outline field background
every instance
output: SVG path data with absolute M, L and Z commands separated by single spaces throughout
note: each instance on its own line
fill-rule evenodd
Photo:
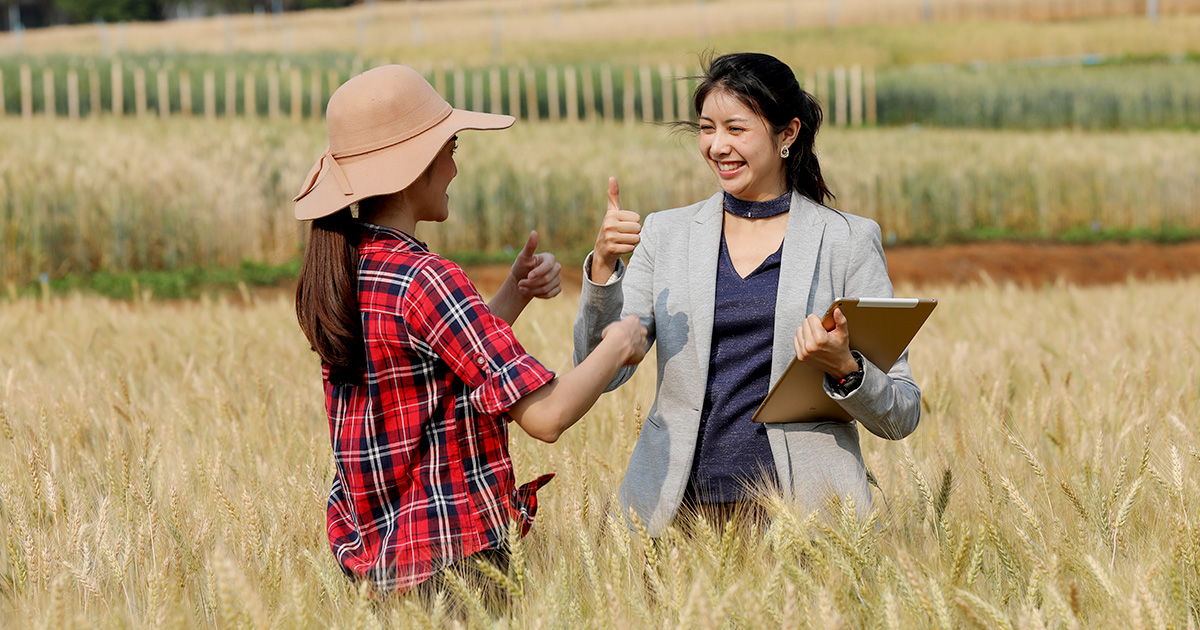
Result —
M 1048 0 L 631 1 L 379 2 L 336 11 L 202 18 L 155 24 L 97 24 L 0 35 L 0 402 L 0 627 L 499 627 L 1194 628 L 1200 615 L 1199 441 L 1200 337 L 1200 269 L 1200 3 L 1159 0 L 1155 17 L 1142 2 Z M 616 120 L 550 121 L 547 72 L 567 67 L 686 75 L 704 51 L 770 51 L 822 86 L 829 107 L 835 68 L 859 65 L 876 77 L 877 125 L 824 127 L 817 145 L 839 208 L 878 220 L 901 279 L 898 294 L 935 296 L 943 303 L 913 346 L 911 365 L 924 391 L 922 427 L 901 443 L 862 435 L 865 460 L 877 480 L 877 518 L 864 525 L 842 515 L 814 521 L 772 502 L 770 530 L 749 537 L 708 523 L 652 541 L 620 524 L 613 497 L 655 386 L 649 369 L 601 402 L 554 446 L 513 433 L 514 459 L 522 481 L 553 470 L 533 535 L 517 543 L 512 570 L 493 578 L 517 598 L 504 612 L 485 608 L 474 584 L 455 584 L 442 600 L 374 599 L 342 578 L 325 544 L 323 510 L 332 472 L 317 364 L 295 324 L 289 294 L 304 236 L 289 202 L 324 143 L 324 128 L 308 97 L 308 81 L 394 61 L 420 68 L 453 99 L 456 73 L 532 72 L 541 116 L 501 133 L 463 134 L 449 220 L 417 235 L 467 265 L 487 292 L 497 271 L 534 227 L 567 267 L 576 267 L 593 240 L 608 174 L 620 177 L 625 205 L 642 213 L 690 203 L 717 190 L 688 137 L 634 117 L 624 117 L 622 83 L 615 85 Z M 570 282 L 563 297 L 532 305 L 515 327 L 526 348 L 554 369 L 566 370 L 577 289 Z M 155 99 L 159 71 L 167 76 L 169 117 L 135 112 L 133 72 L 140 67 Z M 67 120 L 67 75 L 74 70 L 86 95 L 92 73 L 108 86 L 97 108 Z M 1158 279 L 1128 261 L 1099 284 L 1074 283 L 1122 251 L 1162 262 Z M 256 107 L 246 114 L 244 90 L 227 113 L 224 72 L 256 75 Z M 286 81 L 299 68 L 307 100 L 294 121 Z M 999 245 L 1019 260 L 983 263 L 969 254 L 982 244 Z M 123 67 L 124 115 L 112 115 L 111 67 Z M 201 76 L 214 73 L 218 117 L 205 119 Z M 955 271 L 919 285 L 903 280 L 913 265 Z M 280 113 L 268 111 L 269 72 L 280 73 Z M 21 116 L 21 68 L 29 68 L 29 117 Z M 194 82 L 189 116 L 179 96 L 182 71 Z

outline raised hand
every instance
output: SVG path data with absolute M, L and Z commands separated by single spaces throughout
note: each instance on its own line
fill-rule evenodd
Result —
M 858 370 L 858 365 L 850 351 L 848 321 L 839 308 L 835 308 L 833 313 L 834 325 L 833 330 L 826 330 L 818 316 L 811 313 L 797 329 L 794 339 L 794 347 L 799 361 L 819 369 L 839 379 L 850 373 Z
M 536 298 L 549 299 L 561 293 L 561 264 L 557 262 L 553 254 L 546 252 L 535 254 L 539 239 L 537 231 L 531 231 L 526 243 L 514 262 L 511 269 L 512 278 L 517 281 L 517 288 L 522 297 L 527 299 Z
M 623 209 L 619 200 L 619 185 L 616 177 L 609 177 L 607 194 L 607 209 L 597 237 L 590 270 L 592 282 L 605 283 L 615 271 L 620 256 L 633 252 L 640 240 L 640 214 Z
M 631 315 L 623 319 L 608 325 L 601 333 L 603 342 L 621 344 L 627 355 L 624 365 L 635 365 L 643 359 L 647 350 L 647 337 L 648 331 L 637 316 Z

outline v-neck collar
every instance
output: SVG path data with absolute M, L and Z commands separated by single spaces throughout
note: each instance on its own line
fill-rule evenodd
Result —
M 719 274 L 721 266 L 728 265 L 728 268 L 739 281 L 744 282 L 759 274 L 768 264 L 781 260 L 785 239 L 777 250 L 769 255 L 753 270 L 745 276 L 741 275 L 734 264 L 728 249 L 726 238 L 723 231 L 721 235 L 718 269 Z

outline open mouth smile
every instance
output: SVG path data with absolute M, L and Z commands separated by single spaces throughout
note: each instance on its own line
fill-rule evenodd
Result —
M 737 174 L 745 167 L 746 163 L 742 161 L 718 161 L 716 163 L 719 173 L 723 177 L 731 177 Z

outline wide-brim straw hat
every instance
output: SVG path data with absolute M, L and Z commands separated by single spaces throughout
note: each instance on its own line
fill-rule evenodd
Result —
M 403 65 L 388 65 L 371 69 L 349 80 L 335 91 L 328 104 L 326 112 L 329 146 L 310 171 L 300 192 L 295 198 L 295 217 L 300 220 L 311 220 L 334 213 L 363 198 L 394 193 L 408 187 L 428 167 L 447 141 L 460 131 L 470 129 L 486 130 L 507 128 L 515 122 L 512 116 L 482 113 L 453 108 L 417 71 Z

